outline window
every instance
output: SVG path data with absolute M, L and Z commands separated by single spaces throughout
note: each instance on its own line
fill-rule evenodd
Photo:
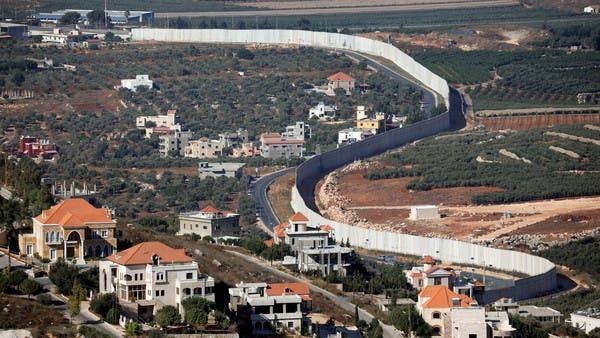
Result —
M 434 278 L 434 285 L 441 285 L 441 278 Z
M 292 329 L 294 328 L 294 324 L 293 321 L 288 321 L 288 329 Z
M 51 249 L 50 252 L 50 258 L 51 260 L 55 260 L 56 258 L 56 249 Z
M 432 318 L 435 319 L 440 319 L 441 317 L 441 316 L 440 312 L 433 312 L 432 314 Z
M 158 290 L 155 291 L 155 295 L 157 298 L 160 294 L 160 291 Z
M 191 273 L 186 273 L 186 279 L 193 279 L 193 273 L 189 272 Z
M 160 290 L 161 296 L 165 296 L 165 290 L 161 290 L 161 292 Z
M 470 334 L 469 333 L 468 338 L 477 338 L 477 334 Z
M 26 247 L 26 254 L 28 255 L 32 255 L 33 253 L 33 246 L 32 244 L 28 244 Z
M 179 295 L 179 289 L 177 286 L 176 291 L 176 295 Z
M 102 230 L 101 233 L 101 237 L 105 238 L 108 237 L 108 230 Z

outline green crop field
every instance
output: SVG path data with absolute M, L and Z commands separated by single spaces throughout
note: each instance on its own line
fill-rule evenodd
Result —
M 471 186 L 490 186 L 503 188 L 505 191 L 482 194 L 473 198 L 473 203 L 505 203 L 541 199 L 596 195 L 600 193 L 600 146 L 567 140 L 543 134 L 547 131 L 552 130 L 600 140 L 600 132 L 586 129 L 578 125 L 533 130 L 511 134 L 487 133 L 476 133 L 428 139 L 405 148 L 402 152 L 390 154 L 383 157 L 384 169 L 373 169 L 365 174 L 366 178 L 374 180 L 398 177 L 416 177 L 406 187 L 410 189 L 425 190 L 436 188 Z M 575 159 L 551 150 L 548 146 L 556 146 L 576 152 L 581 158 Z M 500 149 L 505 149 L 531 161 L 531 164 L 499 154 Z M 573 174 L 571 170 L 579 170 L 580 174 Z
M 237 16 L 224 18 L 204 17 L 173 19 L 170 27 L 179 22 L 180 28 L 204 28 L 211 25 L 211 20 L 216 27 L 241 28 L 295 28 L 315 30 L 328 30 L 333 31 L 338 28 L 365 29 L 411 29 L 427 27 L 446 27 L 460 25 L 499 23 L 508 21 L 515 22 L 523 22 L 540 21 L 556 19 L 578 19 L 582 16 L 550 9 L 528 9 L 522 6 L 514 6 L 479 8 L 467 8 L 432 11 L 384 11 L 376 13 L 353 13 L 301 16 L 297 15 L 281 16 L 263 16 L 251 17 Z M 165 27 L 167 24 L 165 19 L 155 21 L 157 26 Z
M 492 71 L 496 71 L 498 77 L 493 86 L 477 85 L 466 90 L 473 98 L 475 110 L 555 106 L 571 106 L 577 104 L 576 94 L 582 92 L 593 92 L 600 91 L 600 72 L 598 68 L 600 57 L 600 51 L 590 51 L 571 53 L 561 50 L 535 49 L 537 50 L 498 51 L 435 51 L 419 53 L 412 55 L 419 61 L 450 82 L 474 85 L 492 80 Z

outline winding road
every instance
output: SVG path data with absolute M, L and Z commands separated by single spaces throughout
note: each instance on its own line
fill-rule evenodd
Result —
M 274 226 L 278 225 L 280 222 L 272 209 L 271 205 L 268 200 L 267 193 L 268 187 L 278 178 L 289 173 L 294 171 L 297 167 L 292 167 L 280 170 L 261 177 L 255 181 L 251 183 L 250 193 L 256 204 L 258 217 L 271 232 Z

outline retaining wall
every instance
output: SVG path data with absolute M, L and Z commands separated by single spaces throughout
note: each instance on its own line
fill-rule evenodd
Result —
M 329 220 L 318 214 L 314 201 L 314 189 L 317 181 L 326 174 L 353 161 L 373 156 L 408 143 L 449 129 L 464 113 L 464 102 L 458 93 L 450 88 L 445 80 L 432 72 L 398 49 L 386 43 L 365 38 L 334 33 L 288 30 L 167 29 L 140 28 L 132 30 L 133 40 L 152 40 L 169 42 L 263 44 L 292 44 L 332 49 L 345 49 L 381 57 L 389 60 L 410 74 L 422 84 L 441 96 L 449 109 L 448 113 L 399 129 L 395 129 L 354 144 L 345 146 L 312 158 L 299 166 L 296 172 L 296 184 L 292 192 L 292 208 L 308 216 L 313 225 L 328 224 L 335 226 L 335 235 L 338 240 L 348 241 L 354 246 L 419 256 L 428 254 L 439 260 L 463 264 L 471 264 L 527 274 L 532 276 L 516 280 L 513 287 L 487 291 L 482 302 L 487 303 L 502 297 L 511 297 L 517 300 L 529 298 L 552 292 L 557 286 L 556 273 L 554 264 L 543 258 L 521 252 L 498 249 L 455 240 L 423 237 L 358 227 Z

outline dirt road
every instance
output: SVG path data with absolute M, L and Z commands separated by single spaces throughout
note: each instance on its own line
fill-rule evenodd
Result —
M 477 237 L 478 240 L 492 240 L 501 236 L 512 232 L 524 227 L 547 219 L 558 215 L 576 211 L 594 210 L 599 208 L 600 204 L 600 197 L 591 197 L 589 198 L 582 198 L 559 200 L 542 201 L 522 203 L 479 206 L 451 207 L 443 207 L 443 209 L 455 214 L 465 213 L 468 214 L 484 214 L 503 213 L 507 212 L 515 216 L 508 218 L 500 228 Z

